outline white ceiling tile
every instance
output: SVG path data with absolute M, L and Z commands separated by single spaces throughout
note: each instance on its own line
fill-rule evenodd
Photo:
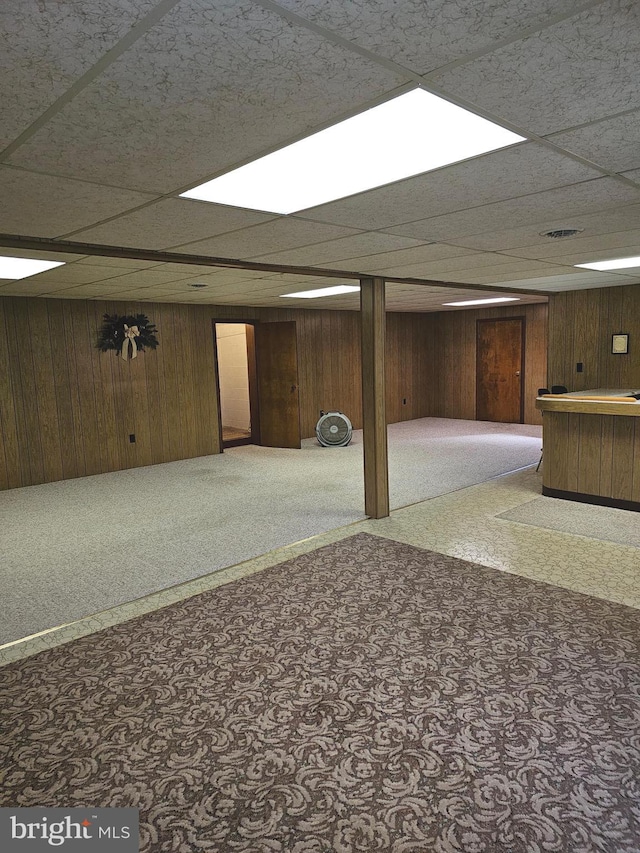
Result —
M 390 252 L 380 255 L 372 255 L 367 258 L 356 258 L 351 261 L 343 261 L 339 264 L 324 264 L 327 269 L 336 268 L 371 275 L 386 275 L 390 276 L 399 275 L 408 265 L 420 270 L 435 261 L 451 258 L 462 258 L 468 255 L 478 255 L 473 249 L 464 249 L 457 246 L 447 246 L 442 243 L 433 243 L 424 246 L 424 253 L 418 252 L 405 255 L 401 252 Z M 415 262 L 410 264 L 410 259 Z
M 597 174 L 594 170 L 534 143 L 520 143 L 510 148 L 485 155 L 339 201 L 313 208 L 299 215 L 364 229 L 388 229 L 392 226 L 469 207 L 485 204 L 591 179 Z
M 550 244 L 552 239 L 542 236 L 548 231 L 572 227 L 582 229 L 581 233 L 573 238 L 563 238 L 572 240 L 593 237 L 601 237 L 623 231 L 640 228 L 640 205 L 628 205 L 613 209 L 598 211 L 597 213 L 545 219 L 520 227 L 495 229 L 481 233 L 457 238 L 453 238 L 453 242 L 473 249 L 495 251 L 500 250 L 518 253 L 520 248 L 525 247 Z
M 347 260 L 336 263 L 326 263 L 322 265 L 327 268 L 343 269 L 372 274 L 384 270 L 388 274 L 392 274 L 393 270 L 411 263 L 427 263 L 444 258 L 461 257 L 470 254 L 474 254 L 474 250 L 444 244 L 430 243 L 389 252 L 384 252 L 356 258 L 351 261 Z
M 260 281 L 254 281 L 253 284 L 258 287 L 263 282 L 271 284 L 278 283 L 289 285 L 303 286 L 309 289 L 313 287 L 328 286 L 341 283 L 339 278 L 330 278 L 319 276 L 291 274 L 268 274 L 264 273 Z
M 640 168 L 640 110 L 632 113 L 615 117 L 566 132 L 554 134 L 548 137 L 552 142 L 571 152 L 595 162 L 613 171 L 618 172 Z
M 98 297 L 111 298 L 116 294 L 121 293 L 124 289 L 122 286 L 116 287 L 105 282 L 103 283 L 96 283 L 73 286 L 64 286 L 60 284 L 54 285 L 50 285 L 48 289 L 44 291 L 47 295 L 52 294 L 59 298 L 64 298 L 68 295 L 70 299 L 82 296 L 89 298 Z
M 149 201 L 149 195 L 111 187 L 102 187 L 89 183 L 33 173 L 5 166 L 0 166 L 0 196 L 4 199 L 11 199 L 11 204 L 0 205 L 0 232 L 42 237 L 58 237 L 77 229 Z
M 356 233 L 355 229 L 329 224 L 323 224 L 292 217 L 280 217 L 269 222 L 224 235 L 179 246 L 178 251 L 190 254 L 198 254 L 237 259 L 253 259 L 270 251 L 284 250 L 307 246 L 328 240 Z
M 640 255 L 640 229 L 635 230 L 616 233 L 601 234 L 594 236 L 579 236 L 552 240 L 540 238 L 540 242 L 535 245 L 517 248 L 509 250 L 509 254 L 523 258 L 554 259 L 563 264 L 565 258 L 576 257 L 589 258 L 585 261 Z
M 561 272 L 553 274 L 553 268 L 548 273 L 540 272 L 530 277 L 517 275 L 502 276 L 495 274 L 485 279 L 480 276 L 474 279 L 474 283 L 491 285 L 501 289 L 516 288 L 547 290 L 556 290 L 560 286 L 569 289 L 578 289 L 584 286 L 594 287 L 629 283 L 628 278 L 626 281 L 619 277 L 597 273 L 580 276 L 578 269 L 574 275 L 565 268 L 559 268 Z
M 384 0 L 332 0 L 320 3 L 315 0 L 278 0 L 280 5 L 382 56 L 422 74 L 472 52 L 485 50 L 505 39 L 514 37 L 527 28 L 545 25 L 551 15 L 570 12 L 581 5 L 577 0 L 518 0 L 508 3 L 492 0 L 480 3 L 475 0 L 429 0 L 428 6 L 421 0 L 405 0 L 401 3 Z
M 183 0 L 14 154 L 10 161 L 52 172 L 139 189 L 168 192 L 207 177 L 328 122 L 332 122 L 402 84 L 406 78 L 328 41 L 247 0 L 218 0 L 214 3 Z
M 623 111 L 636 104 L 640 80 L 640 4 L 631 0 L 606 0 L 580 14 L 456 68 L 451 69 L 436 77 L 436 83 L 453 96 L 464 99 L 503 119 L 542 135 L 557 131 Z
M 243 270 L 238 270 L 222 268 L 218 272 L 207 274 L 193 274 L 194 267 L 187 266 L 185 271 L 189 272 L 189 282 L 199 282 L 209 285 L 233 287 L 248 280 L 259 279 L 266 275 L 265 271 Z
M 0 247 L 0 256 L 7 257 L 24 258 L 55 261 L 67 264 L 86 258 L 86 256 L 71 253 L 55 252 L 44 250 L 15 248 L 9 247 Z
M 123 258 L 107 256 L 94 255 L 85 257 L 78 261 L 79 264 L 88 264 L 97 266 L 112 267 L 116 267 L 125 270 L 147 269 L 158 266 L 162 263 L 158 261 L 151 261 Z
M 29 279 L 45 283 L 49 285 L 64 284 L 68 286 L 90 283 L 120 277 L 123 272 L 120 268 L 93 266 L 86 264 L 67 264 L 38 274 Z
M 11 296 L 38 296 L 48 292 L 48 288 L 46 284 L 33 282 L 28 279 L 18 280 L 19 281 L 3 280 L 0 279 L 0 295 Z
M 273 215 L 224 206 L 173 198 L 159 201 L 142 209 L 126 214 L 99 226 L 83 230 L 73 235 L 73 239 L 91 243 L 166 250 L 178 245 L 246 227 L 273 219 Z
M 256 256 L 253 260 L 263 260 L 269 263 L 278 263 L 296 265 L 323 266 L 330 262 L 353 258 L 360 258 L 374 254 L 392 251 L 397 249 L 412 251 L 411 247 L 423 247 L 419 240 L 376 232 L 368 232 L 354 235 L 313 245 L 299 249 L 272 253 Z
M 610 210 L 640 201 L 640 191 L 613 178 L 602 178 L 573 185 L 531 194 L 523 197 L 481 206 L 464 208 L 452 213 L 421 220 L 390 228 L 391 232 L 426 240 L 456 240 L 469 235 L 490 233 L 495 230 L 524 226 L 530 223 L 538 223 L 546 217 L 555 222 L 560 221 L 560 217 L 568 217 L 567 226 L 578 215 Z
M 130 286 L 137 288 L 165 284 L 190 278 L 191 277 L 189 269 L 186 264 L 182 273 L 175 271 L 163 271 L 160 269 L 152 269 L 127 272 L 121 275 L 116 279 L 113 278 L 109 280 L 115 284 L 121 284 L 123 289 Z
M 155 6 L 157 0 L 103 0 L 98 4 L 70 0 L 66 2 L 45 3 L 40 0 L 20 0 L 20 2 L 4 2 L 0 4 L 0 31 L 5 34 L 0 59 L 0 101 L 2 105 L 2 128 L 0 132 L 0 150 L 10 143 L 32 123 L 106 52 Z
M 400 277 L 412 277 L 429 279 L 440 278 L 450 279 L 450 273 L 457 271 L 463 271 L 471 275 L 486 268 L 491 269 L 509 268 L 530 269 L 543 266 L 534 261 L 516 261 L 508 256 L 491 253 L 477 253 L 459 257 L 445 258 L 428 263 L 407 265 L 396 267 L 393 275 Z M 392 275 L 391 271 L 386 273 Z

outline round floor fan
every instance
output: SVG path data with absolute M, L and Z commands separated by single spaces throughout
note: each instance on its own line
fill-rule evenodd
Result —
M 347 445 L 351 442 L 353 428 L 349 418 L 339 412 L 322 412 L 316 426 L 316 435 L 319 443 L 326 447 L 342 447 Z

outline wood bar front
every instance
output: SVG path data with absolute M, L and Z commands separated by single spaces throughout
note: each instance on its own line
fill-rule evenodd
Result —
M 562 395 L 537 398 L 536 405 L 543 413 L 543 495 L 633 510 L 640 511 L 640 402 L 630 399 L 628 403 L 619 397 L 607 400 L 605 395 L 597 395 L 603 399 L 590 399 L 587 392 L 580 396 Z

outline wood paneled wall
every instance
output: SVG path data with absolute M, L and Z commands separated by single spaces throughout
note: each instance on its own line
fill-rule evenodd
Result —
M 598 496 L 640 504 L 640 418 L 614 415 L 586 414 L 546 411 L 544 418 L 544 457 L 543 480 L 545 487 L 566 492 Z
M 302 437 L 313 437 L 320 410 L 339 410 L 348 415 L 356 428 L 362 427 L 360 336 L 360 313 L 351 311 L 251 308 L 228 306 L 112 302 L 1 297 L 0 306 L 0 489 L 34 484 L 215 453 L 219 446 L 212 320 L 275 322 L 294 319 L 297 324 Z M 435 314 L 392 313 L 387 315 L 387 420 L 393 422 L 428 416 L 475 418 L 475 320 L 479 317 L 505 316 L 505 309 Z M 146 313 L 158 327 L 160 346 L 129 363 L 94 348 L 97 331 L 104 313 Z M 534 398 L 544 372 L 546 305 L 533 305 L 512 312 L 527 316 L 527 397 Z M 530 404 L 525 409 L 525 421 L 535 424 L 538 415 Z M 130 433 L 137 435 L 135 445 L 128 442 Z
M 524 422 L 530 424 L 541 424 L 541 414 L 534 408 L 538 387 L 546 387 L 547 373 L 547 303 L 524 304 L 514 308 L 499 308 L 443 312 L 424 315 L 432 345 L 433 382 L 434 386 L 432 416 L 475 420 L 476 412 L 476 320 L 481 319 L 525 317 Z
M 342 311 L 256 308 L 236 306 L 203 306 L 201 310 L 211 319 L 215 320 L 239 322 L 253 320 L 263 322 L 296 321 L 299 376 L 299 389 L 301 434 L 303 438 L 313 436 L 320 411 L 342 411 L 349 417 L 356 428 L 362 427 L 360 336 L 360 319 L 358 311 Z
M 640 284 L 554 294 L 550 299 L 549 314 L 549 383 L 565 385 L 571 391 L 601 388 L 640 388 Z M 611 354 L 611 335 L 621 332 L 630 334 L 629 354 L 625 355 Z M 581 361 L 584 367 L 583 373 L 577 373 L 576 366 Z
M 341 411 L 349 417 L 355 428 L 362 428 L 361 371 L 360 341 L 361 335 L 360 314 L 353 311 L 251 308 L 215 306 L 209 309 L 213 319 L 233 321 L 252 320 L 267 322 L 293 320 L 297 323 L 301 426 L 302 437 L 313 437 L 320 411 Z M 388 313 L 387 318 L 386 369 L 387 419 L 390 423 L 433 415 L 435 404 L 433 377 L 434 342 L 426 323 L 426 314 Z
M 436 390 L 434 382 L 436 359 L 435 341 L 429 316 L 425 314 L 388 313 L 387 320 L 386 365 L 386 385 L 387 423 L 391 423 L 436 415 Z
M 211 322 L 198 306 L 3 297 L 0 303 L 0 488 L 12 488 L 215 453 L 219 445 Z M 147 351 L 127 363 L 112 352 L 102 354 L 94 345 L 104 312 L 121 314 L 144 313 L 158 326 L 161 344 L 157 351 Z M 129 434 L 135 434 L 136 443 L 130 443 Z

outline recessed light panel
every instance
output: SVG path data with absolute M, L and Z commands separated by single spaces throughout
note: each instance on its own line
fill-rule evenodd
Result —
M 293 293 L 281 294 L 281 297 L 304 298 L 317 298 L 356 292 L 360 290 L 360 286 L 341 285 L 324 288 Z
M 342 198 L 521 142 L 524 138 L 420 88 L 406 93 L 183 193 L 181 197 L 281 214 L 291 213 Z
M 25 258 L 19 258 L 4 256 L 0 256 L 0 279 L 8 279 L 17 280 L 29 277 L 64 264 L 64 262 L 59 262 L 42 260 Z
M 519 301 L 519 298 L 511 297 L 502 297 L 498 298 L 490 298 L 447 303 L 443 303 L 443 305 L 450 306 L 469 306 L 482 305 L 494 303 L 502 303 L 514 301 Z
M 583 264 L 577 264 L 574 266 L 582 268 L 601 271 L 605 271 L 637 267 L 640 267 L 640 256 L 639 256 L 625 258 L 599 261 Z

